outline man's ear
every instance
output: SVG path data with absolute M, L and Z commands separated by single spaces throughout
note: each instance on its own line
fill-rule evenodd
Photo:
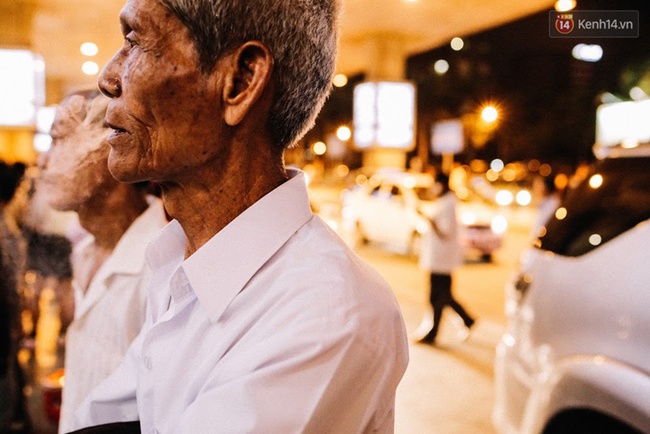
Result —
M 230 67 L 225 82 L 222 95 L 224 103 L 224 119 L 228 125 L 233 126 L 240 123 L 263 93 L 269 83 L 273 67 L 273 58 L 267 47 L 259 41 L 249 41 L 237 48 L 230 56 Z

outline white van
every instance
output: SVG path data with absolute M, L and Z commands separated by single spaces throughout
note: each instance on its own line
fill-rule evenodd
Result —
M 509 324 L 497 348 L 495 375 L 496 392 L 493 422 L 499 433 L 650 433 L 650 144 L 636 146 L 598 147 L 595 154 L 602 158 L 578 187 L 569 191 L 555 214 L 547 223 L 545 233 L 522 256 L 518 273 L 506 289 L 506 308 Z

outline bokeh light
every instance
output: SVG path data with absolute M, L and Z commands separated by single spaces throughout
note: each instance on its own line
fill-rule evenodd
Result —
M 89 42 L 83 42 L 80 47 L 80 51 L 84 56 L 88 56 L 91 57 L 97 55 L 98 51 L 98 47 L 95 43 Z
M 438 59 L 434 64 L 434 71 L 439 75 L 443 75 L 448 72 L 449 68 L 449 64 L 446 60 L 442 59 Z
M 313 143 L 312 148 L 314 154 L 319 155 L 323 155 L 327 152 L 327 147 L 325 143 L 321 141 L 320 141 Z
M 95 75 L 99 72 L 99 68 L 98 64 L 92 61 L 88 61 L 83 63 L 82 68 L 81 68 L 83 73 L 87 75 Z
M 486 122 L 490 123 L 495 122 L 498 118 L 498 112 L 497 108 L 491 105 L 489 105 L 482 108 L 481 113 L 481 118 Z
M 344 74 L 336 74 L 333 78 L 332 82 L 335 87 L 343 87 L 348 83 L 348 79 L 346 75 Z
M 603 179 L 602 175 L 599 174 L 595 174 L 589 178 L 589 185 L 592 189 L 596 189 L 603 185 Z
M 336 134 L 337 138 L 343 141 L 348 141 L 351 137 L 351 131 L 349 127 L 345 126 L 341 126 L 337 129 Z
M 458 37 L 454 37 L 451 41 L 450 44 L 451 48 L 455 51 L 460 51 L 464 46 L 464 42 L 462 38 Z

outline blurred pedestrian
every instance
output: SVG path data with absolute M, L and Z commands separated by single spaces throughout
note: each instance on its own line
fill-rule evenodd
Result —
M 561 201 L 561 193 L 556 184 L 555 176 L 545 176 L 538 179 L 536 186 L 538 186 L 540 193 L 540 198 L 537 207 L 537 214 L 531 232 L 534 239 L 545 234 L 545 227 L 549 220 L 554 214 L 559 206 Z
M 30 433 L 30 422 L 23 390 L 25 383 L 24 373 L 18 361 L 18 352 L 22 334 L 20 320 L 21 304 L 18 283 L 24 270 L 25 254 L 25 247 L 18 228 L 12 218 L 5 213 L 5 207 L 12 199 L 26 167 L 21 163 L 11 165 L 0 161 L 0 433 Z
M 456 269 L 462 264 L 464 256 L 462 247 L 459 238 L 459 225 L 457 217 L 457 196 L 450 188 L 448 175 L 437 171 L 434 187 L 440 190 L 438 197 L 434 202 L 434 206 L 427 216 L 430 223 L 430 229 L 423 238 L 419 263 L 420 267 L 429 273 L 429 298 L 433 311 L 433 326 L 425 336 L 419 339 L 419 343 L 435 344 L 444 308 L 448 305 L 461 317 L 465 325 L 469 329 L 474 325 L 475 321 L 455 299 L 452 292 L 453 281 L 452 276 Z
M 65 379 L 59 428 L 61 432 L 69 431 L 74 413 L 89 392 L 118 366 L 131 342 L 139 332 L 144 321 L 149 272 L 145 265 L 145 249 L 151 240 L 167 222 L 161 201 L 147 194 L 147 184 L 123 184 L 112 178 L 107 165 L 109 147 L 105 139 L 111 130 L 103 123 L 109 99 L 96 90 L 75 92 L 65 97 L 57 109 L 51 131 L 52 146 L 42 161 L 41 172 L 36 185 L 36 200 L 42 200 L 58 211 L 75 211 L 82 227 L 89 232 L 86 238 L 78 242 L 73 253 L 74 318 L 67 330 L 65 348 Z
M 230 432 L 330 432 L 334 433 L 393 432 L 395 390 L 407 366 L 408 350 L 404 325 L 395 296 L 383 278 L 360 259 L 321 219 L 311 213 L 304 173 L 284 167 L 283 150 L 297 142 L 311 126 L 330 89 L 335 63 L 339 6 L 336 0 L 268 1 L 234 0 L 128 0 L 120 15 L 125 42 L 100 74 L 99 87 L 112 99 L 105 120 L 115 131 L 109 136 L 111 173 L 123 181 L 155 180 L 161 185 L 164 206 L 174 219 L 146 251 L 154 272 L 147 323 L 118 371 L 98 387 L 77 414 L 79 427 L 138 419 L 143 432 L 185 433 Z

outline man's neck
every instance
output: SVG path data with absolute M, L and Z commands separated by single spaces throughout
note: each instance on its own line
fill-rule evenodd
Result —
M 287 175 L 280 159 L 275 165 L 269 164 L 269 159 L 264 161 L 253 158 L 247 164 L 223 166 L 218 169 L 210 168 L 196 171 L 191 179 L 186 179 L 184 183 L 162 184 L 163 201 L 169 214 L 181 224 L 187 238 L 186 257 L 190 256 L 222 229 L 261 198 L 287 180 Z M 263 164 L 256 164 L 257 160 Z
M 137 217 L 145 211 L 148 206 L 145 195 L 129 185 L 121 185 L 120 187 L 100 197 L 95 198 L 82 206 L 78 212 L 80 225 L 94 236 L 96 246 L 106 251 L 112 251 L 126 231 Z

